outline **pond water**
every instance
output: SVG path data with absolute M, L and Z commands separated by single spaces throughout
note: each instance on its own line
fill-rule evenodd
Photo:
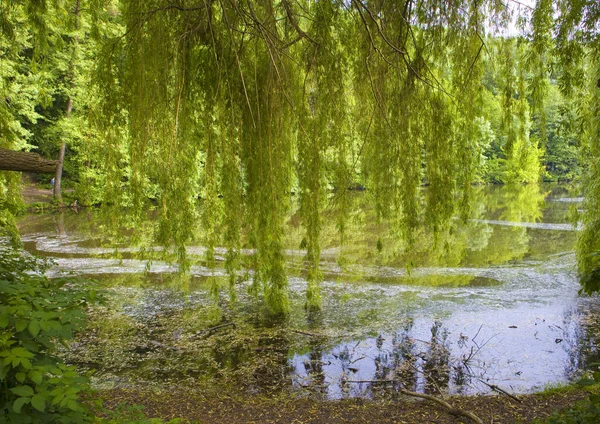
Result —
M 570 186 L 546 185 L 477 188 L 472 219 L 465 223 L 454 219 L 451 230 L 434 245 L 432 235 L 423 229 L 415 234 L 415 243 L 409 247 L 384 223 L 376 224 L 368 192 L 351 193 L 345 244 L 340 246 L 335 213 L 326 214 L 323 221 L 322 284 L 323 309 L 319 312 L 304 310 L 305 270 L 301 246 L 302 234 L 297 215 L 290 215 L 286 249 L 292 311 L 287 318 L 275 322 L 266 318 L 260 301 L 247 293 L 252 275 L 250 268 L 240 272 L 234 289 L 237 301 L 229 302 L 223 249 L 216 249 L 217 269 L 208 269 L 202 246 L 188 246 L 193 265 L 189 275 L 179 274 L 162 249 L 146 242 L 148 227 L 109 232 L 106 217 L 96 210 L 24 216 L 19 225 L 26 249 L 57 262 L 50 275 L 76 274 L 96 280 L 107 301 L 91 311 L 89 326 L 61 353 L 67 361 L 94 372 L 93 383 L 99 387 L 117 387 L 228 384 L 254 393 L 287 390 L 325 398 L 364 397 L 394 394 L 397 387 L 424 392 L 477 394 L 499 388 L 511 393 L 527 393 L 576 379 L 589 364 L 598 360 L 597 339 L 600 332 L 600 303 L 597 297 L 579 297 L 574 250 L 577 230 L 567 219 L 572 208 L 581 208 L 580 191 Z M 251 249 L 242 251 L 249 258 Z

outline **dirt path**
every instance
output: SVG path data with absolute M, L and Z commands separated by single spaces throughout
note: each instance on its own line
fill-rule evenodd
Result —
M 38 202 L 51 202 L 53 195 L 51 189 L 44 189 L 32 184 L 27 184 L 23 186 L 22 193 L 23 198 L 26 204 L 32 204 Z
M 25 204 L 29 205 L 40 202 L 43 203 L 50 203 L 53 199 L 53 194 L 52 189 L 48 189 L 42 188 L 35 184 L 30 182 L 24 182 L 23 184 L 21 193 L 24 200 Z M 72 193 L 73 189 L 71 188 L 61 190 L 63 195 L 67 193 Z
M 183 418 L 190 422 L 237 424 L 262 423 L 333 423 L 390 423 L 421 424 L 426 423 L 449 424 L 466 423 L 465 419 L 455 417 L 442 407 L 432 402 L 412 399 L 402 399 L 390 401 L 372 401 L 361 399 L 355 399 L 335 401 L 323 401 L 282 395 L 272 398 L 263 396 L 209 395 L 191 392 L 179 393 L 172 391 L 157 393 L 153 392 L 113 390 L 101 392 L 100 396 L 105 400 L 104 406 L 113 409 L 120 403 L 143 405 L 147 417 L 156 417 L 164 419 Z M 587 393 L 579 390 L 560 393 L 521 396 L 521 403 L 504 396 L 451 397 L 446 400 L 455 407 L 472 412 L 486 423 L 528 423 L 536 419 L 546 418 L 556 411 L 567 408 L 577 401 L 586 397 Z

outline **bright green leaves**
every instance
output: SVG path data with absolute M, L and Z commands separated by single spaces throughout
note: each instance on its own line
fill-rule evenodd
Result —
M 578 240 L 577 258 L 583 289 L 586 293 L 600 292 L 600 88 L 596 85 L 600 77 L 600 54 L 596 48 L 590 60 L 589 83 L 592 88 L 584 100 L 584 106 L 580 117 L 585 123 L 582 147 L 586 169 L 584 176 L 585 185 L 584 192 L 585 199 L 584 203 L 585 209 L 582 215 L 583 227 Z
M 31 320 L 28 326 L 29 333 L 34 337 L 35 337 L 39 334 L 40 330 L 40 326 L 39 321 L 35 320 Z
M 15 328 L 17 332 L 20 332 L 26 329 L 29 323 L 26 319 L 16 319 L 15 322 Z
M 21 397 L 16 400 L 15 400 L 13 404 L 13 408 L 14 412 L 19 413 L 21 413 L 21 410 L 24 405 L 29 403 L 31 400 L 30 398 L 26 397 Z
M 439 232 L 447 231 L 459 197 L 461 217 L 468 217 L 472 182 L 480 177 L 483 153 L 489 154 L 489 179 L 505 182 L 533 182 L 539 179 L 547 122 L 545 102 L 553 69 L 553 0 L 539 0 L 532 18 L 532 32 L 529 40 L 486 36 L 488 18 L 509 26 L 508 11 L 500 3 L 483 0 L 452 2 L 438 0 L 386 2 L 358 1 L 277 1 L 229 3 L 194 0 L 186 2 L 186 10 L 165 8 L 160 0 L 140 2 L 122 1 L 120 11 L 109 19 L 125 26 L 107 31 L 106 44 L 100 48 L 96 90 L 103 97 L 91 109 L 103 142 L 90 156 L 97 167 L 96 180 L 105 190 L 104 202 L 131 207 L 138 216 L 153 202 L 160 211 L 161 223 L 152 236 L 165 246 L 172 246 L 184 270 L 189 265 L 185 250 L 195 226 L 202 227 L 201 243 L 207 248 L 206 261 L 211 268 L 216 265 L 215 251 L 224 246 L 231 294 L 241 265 L 240 248 L 254 249 L 252 292 L 266 299 L 270 311 L 285 312 L 287 283 L 282 250 L 283 223 L 290 206 L 289 192 L 298 192 L 302 224 L 306 233 L 307 306 L 319 306 L 321 219 L 329 190 L 334 189 L 341 233 L 345 227 L 346 188 L 366 185 L 376 206 L 379 222 L 393 218 L 392 232 L 409 238 L 424 223 Z M 575 37 L 576 22 L 564 27 L 560 54 L 583 63 L 584 52 L 567 43 Z M 577 91 L 582 80 L 581 66 L 563 69 L 577 81 L 557 76 L 566 90 Z M 486 64 L 497 69 L 488 85 L 485 105 L 482 81 Z M 564 10 L 575 21 L 589 18 Z M 31 336 L 36 330 L 33 321 L 28 328 Z M 429 186 L 425 196 L 420 188 L 423 183 Z M 560 8 L 572 7 L 561 1 Z
M 37 394 L 32 396 L 31 401 L 32 406 L 37 410 L 41 412 L 44 412 L 46 406 L 46 402 L 44 396 Z
M 552 32 L 554 28 L 554 6 L 552 0 L 538 0 L 533 13 L 532 22 L 532 30 L 533 34 L 529 47 L 530 51 L 527 60 L 529 68 L 533 72 L 533 77 L 529 84 L 529 89 L 532 101 L 532 112 L 537 115 L 540 134 L 540 140 L 543 146 L 547 141 L 547 117 L 544 105 L 549 87 L 549 78 L 552 65 L 552 59 L 550 54 L 553 46 Z
M 30 359 L 34 357 L 34 354 L 25 349 L 21 347 L 11 349 L 10 351 L 4 351 L 0 352 L 0 357 L 3 357 L 3 365 L 11 365 L 12 368 L 16 368 L 20 366 L 27 370 L 31 369 L 32 367 Z
M 306 234 L 302 248 L 306 250 L 305 261 L 308 271 L 307 275 L 308 285 L 306 295 L 306 307 L 311 308 L 319 308 L 321 304 L 319 283 L 322 279 L 320 268 L 320 241 L 322 212 L 329 187 L 339 188 L 339 198 L 346 195 L 346 189 L 351 183 L 347 175 L 343 174 L 349 160 L 348 149 L 349 129 L 346 115 L 350 105 L 351 98 L 347 90 L 345 75 L 349 70 L 347 48 L 336 38 L 339 34 L 336 29 L 344 26 L 346 17 L 337 13 L 334 6 L 326 2 L 320 2 L 313 5 L 314 19 L 307 31 L 307 37 L 314 41 L 304 51 L 303 90 L 297 94 L 301 107 L 297 116 L 299 129 L 296 142 L 297 154 L 295 162 L 298 181 L 299 211 Z M 327 168 L 336 170 L 337 175 L 331 176 L 326 173 Z M 324 51 L 319 49 L 323 46 L 328 46 Z
M 0 337 L 0 389 L 7 402 L 4 409 L 0 409 L 0 416 L 7 416 L 11 420 L 12 414 L 22 414 L 23 418 L 41 415 L 52 421 L 71 413 L 77 414 L 80 422 L 85 415 L 78 399 L 78 393 L 86 387 L 87 379 L 81 377 L 74 369 L 59 362 L 51 353 L 55 342 L 64 342 L 71 337 L 74 330 L 83 327 L 85 316 L 82 310 L 87 300 L 95 297 L 91 291 L 66 288 L 68 280 L 60 279 L 51 281 L 41 275 L 47 264 L 42 261 L 23 255 L 18 252 L 2 249 L 0 253 L 0 322 L 3 328 Z
M 21 397 L 28 397 L 32 396 L 34 392 L 32 388 L 29 386 L 16 386 L 18 387 L 11 388 L 10 391 L 17 395 Z
M 44 412 L 47 406 L 63 408 L 67 410 L 79 412 L 83 410 L 79 403 L 79 398 L 78 393 L 82 390 L 78 387 L 68 387 L 62 385 L 53 389 L 52 391 L 47 391 L 45 387 L 41 386 L 36 394 L 33 387 L 27 385 L 23 385 L 9 389 L 12 393 L 18 396 L 13 403 L 13 411 L 20 414 L 23 406 L 30 404 L 36 410 L 40 412 Z M 71 370 L 70 374 L 75 374 Z
M 42 372 L 38 370 L 34 369 L 31 369 L 28 374 L 28 378 L 36 384 L 41 384 L 43 376 Z

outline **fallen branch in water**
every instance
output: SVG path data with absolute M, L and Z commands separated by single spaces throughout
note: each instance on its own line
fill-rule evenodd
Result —
M 435 402 L 447 409 L 450 414 L 457 416 L 461 416 L 469 419 L 478 424 L 483 424 L 482 420 L 471 412 L 455 408 L 447 402 L 435 396 L 431 395 L 418 393 L 414 392 L 398 387 L 397 389 L 400 393 L 408 396 L 421 398 Z M 351 383 L 373 383 L 377 384 L 386 383 L 401 383 L 396 380 L 346 380 L 346 382 Z
M 157 341 L 150 341 L 151 344 L 168 350 L 177 351 L 181 351 L 181 348 L 168 345 L 165 344 Z
M 208 336 L 217 330 L 227 327 L 232 326 L 235 330 L 235 326 L 236 327 L 234 322 L 230 322 L 228 323 L 220 324 L 198 332 L 190 336 L 190 339 L 194 339 L 200 337 L 206 337 Z
M 324 337 L 324 335 L 320 334 L 312 333 L 300 330 L 290 329 L 288 330 L 294 333 L 295 333 L 312 337 Z
M 351 383 L 356 383 L 360 384 L 361 383 L 380 384 L 397 383 L 402 383 L 398 380 L 344 380 L 344 382 Z
M 520 399 L 496 385 L 490 384 L 480 379 L 479 380 L 479 381 L 486 385 L 491 389 L 497 392 L 498 393 L 503 394 L 520 403 L 522 403 L 522 400 Z

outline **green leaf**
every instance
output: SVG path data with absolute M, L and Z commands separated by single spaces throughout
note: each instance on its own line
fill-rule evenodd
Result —
M 42 373 L 36 370 L 31 370 L 30 372 L 29 370 L 28 376 L 33 382 L 37 384 L 41 384 L 43 376 Z
M 0 328 L 6 328 L 8 325 L 9 320 L 7 315 L 0 315 Z
M 26 397 L 19 397 L 13 404 L 13 409 L 16 413 L 20 413 L 23 406 L 24 405 L 30 402 L 30 398 Z
M 39 322 L 36 320 L 32 320 L 28 326 L 29 332 L 33 337 L 35 337 L 39 334 L 40 330 Z
M 31 352 L 29 353 L 35 353 L 39 352 L 39 345 L 35 342 L 31 340 L 27 340 L 22 342 L 22 346 L 28 351 Z M 32 358 L 34 355 L 32 354 Z
M 56 405 L 58 403 L 62 400 L 63 400 L 64 396 L 65 396 L 64 393 L 59 393 L 61 394 L 56 395 L 53 399 L 51 403 L 52 405 Z
M 32 365 L 28 358 L 21 358 L 21 365 L 26 369 L 31 369 L 32 367 Z
M 45 408 L 45 400 L 43 396 L 39 394 L 35 394 L 31 399 L 31 403 L 34 408 L 41 412 L 43 412 Z
M 17 319 L 15 325 L 17 333 L 18 332 L 20 332 L 27 328 L 28 324 L 28 320 L 22 319 Z
M 20 373 L 16 373 L 15 378 L 21 383 L 23 383 L 26 377 L 26 374 L 23 372 L 18 372 Z
M 12 348 L 11 353 L 14 355 L 19 357 L 28 358 L 33 358 L 35 355 L 27 350 L 21 347 L 17 347 L 13 349 Z
M 67 407 L 73 411 L 78 411 L 80 408 L 77 402 L 73 400 L 69 400 L 67 403 Z
M 27 385 L 22 385 L 24 386 L 18 386 L 10 389 L 13 393 L 19 396 L 23 397 L 27 397 L 31 396 L 35 393 L 34 392 L 33 388 Z
M 0 381 L 3 381 L 6 376 L 11 368 L 11 366 L 9 365 L 3 365 L 5 366 L 0 366 Z
M 54 330 L 60 331 L 62 328 L 62 327 L 61 323 L 55 320 L 53 320 L 48 322 L 50 328 Z

